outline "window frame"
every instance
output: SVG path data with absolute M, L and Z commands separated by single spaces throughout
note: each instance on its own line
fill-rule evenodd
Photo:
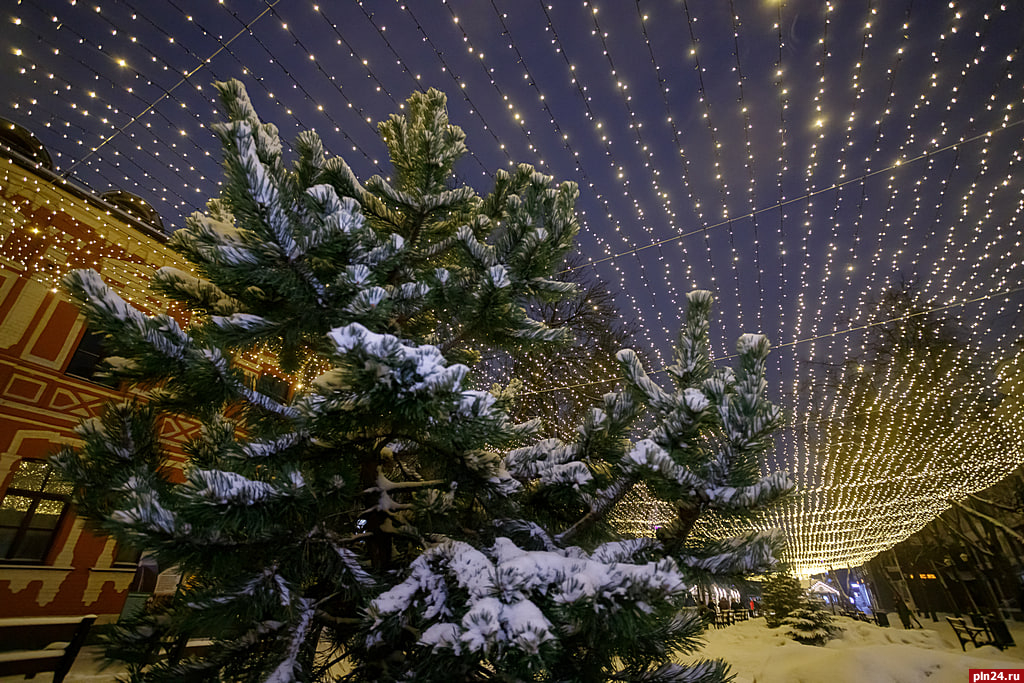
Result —
M 111 562 L 111 567 L 120 569 L 131 568 L 136 568 L 139 564 L 142 555 L 142 551 L 132 546 L 115 541 L 115 546 Z M 125 559 L 129 557 L 134 559 Z
M 110 354 L 106 346 L 104 335 L 86 326 L 67 362 L 63 374 L 70 377 L 111 388 L 116 388 L 116 382 L 110 378 L 96 376 L 101 369 L 104 361 Z
M 253 383 L 253 389 L 281 403 L 286 403 L 290 400 L 291 394 L 291 387 L 288 381 L 271 373 L 263 372 L 256 377 Z
M 0 529 L 14 529 L 14 534 L 8 548 L 0 558 L 0 565 L 38 565 L 47 563 L 54 549 L 56 541 L 70 512 L 71 506 L 71 495 L 64 493 L 47 492 L 46 488 L 57 475 L 45 459 L 25 457 L 18 460 L 11 472 L 12 483 L 17 472 L 25 463 L 41 463 L 48 467 L 38 490 L 26 489 L 9 484 L 0 497 L 0 505 L 10 497 L 15 496 L 29 499 L 30 503 L 17 525 L 0 523 Z M 52 501 L 61 503 L 61 510 L 45 544 L 45 551 L 38 556 L 28 557 L 11 556 L 23 543 L 28 532 L 33 530 L 31 522 L 42 501 Z

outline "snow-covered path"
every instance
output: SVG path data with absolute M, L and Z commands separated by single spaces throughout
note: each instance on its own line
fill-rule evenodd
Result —
M 925 630 L 905 630 L 899 626 L 884 628 L 846 618 L 840 618 L 836 621 L 844 630 L 843 635 L 824 647 L 801 645 L 785 636 L 784 628 L 768 629 L 763 619 L 741 622 L 723 629 L 711 629 L 706 634 L 707 645 L 698 655 L 726 659 L 736 674 L 736 683 L 943 683 L 969 683 L 969 669 L 1024 669 L 1024 623 L 1008 622 L 1017 645 L 1002 652 L 990 645 L 976 649 L 968 643 L 966 653 L 962 652 L 950 626 L 943 620 L 934 623 L 929 619 L 922 619 Z
M 969 683 L 969 669 L 1024 669 L 1024 622 L 1007 622 L 1018 645 L 1002 652 L 990 645 L 976 649 L 969 645 L 966 653 L 962 653 L 950 626 L 943 620 L 934 623 L 929 619 L 921 619 L 926 629 L 908 631 L 899 626 L 885 628 L 840 617 L 836 622 L 844 629 L 843 636 L 824 647 L 801 645 L 786 637 L 783 628 L 768 630 L 763 619 L 741 622 L 723 629 L 711 629 L 705 634 L 706 645 L 696 656 L 723 658 L 731 664 L 738 683 Z M 97 683 L 113 681 L 119 667 L 100 673 L 90 659 L 96 648 L 85 648 L 66 681 L 70 683 Z M 0 683 L 23 681 L 21 677 L 0 677 Z M 50 680 L 49 675 L 42 675 L 35 679 L 43 683 Z

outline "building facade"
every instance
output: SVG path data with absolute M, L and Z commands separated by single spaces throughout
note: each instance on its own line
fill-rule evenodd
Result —
M 140 219 L 145 213 L 128 211 L 54 175 L 38 154 L 0 145 L 0 617 L 95 614 L 108 621 L 118 616 L 136 573 L 137 553 L 91 531 L 70 505 L 71 487 L 52 473 L 45 458 L 63 446 L 78 443 L 73 429 L 84 418 L 96 415 L 105 402 L 125 396 L 121 390 L 93 380 L 92 372 L 102 356 L 101 339 L 88 331 L 85 320 L 60 287 L 60 278 L 71 269 L 95 268 L 122 297 L 147 313 L 166 311 L 183 323 L 185 318 L 146 289 L 149 276 L 159 266 L 172 265 L 188 270 L 182 259 L 168 249 L 162 231 Z M 170 457 L 184 461 L 179 446 L 195 427 L 175 419 L 164 419 L 160 430 Z

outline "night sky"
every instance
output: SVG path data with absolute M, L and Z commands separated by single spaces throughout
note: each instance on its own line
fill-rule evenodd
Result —
M 771 359 L 769 396 L 793 415 L 775 458 L 812 492 L 781 520 L 794 538 L 792 556 L 800 567 L 854 564 L 910 533 L 968 487 L 986 486 L 1024 459 L 1020 449 L 970 463 L 947 482 L 905 481 L 906 458 L 932 452 L 920 444 L 862 454 L 871 461 L 856 473 L 831 466 L 829 451 L 811 443 L 806 422 L 816 373 L 859 353 L 872 315 L 864 303 L 903 278 L 917 280 L 923 302 L 963 329 L 972 360 L 988 368 L 1013 351 L 1024 330 L 1024 250 L 1021 246 L 1024 110 L 1024 2 L 691 0 L 682 2 L 485 0 L 344 2 L 225 0 L 138 2 L 37 0 L 6 4 L 0 26 L 1 116 L 28 128 L 49 149 L 57 172 L 95 190 L 127 189 L 152 204 L 170 231 L 217 193 L 220 148 L 207 125 L 218 118 L 212 81 L 243 79 L 262 119 L 276 123 L 286 141 L 303 129 L 316 128 L 330 153 L 344 156 L 359 177 L 390 174 L 375 126 L 417 89 L 436 87 L 448 94 L 450 119 L 465 130 L 472 155 L 460 162 L 458 180 L 486 192 L 493 170 L 523 161 L 579 185 L 582 259 L 617 292 L 621 312 L 641 325 L 635 346 L 652 352 L 656 371 L 677 332 L 687 290 L 712 289 L 718 301 L 712 336 L 716 357 L 728 356 L 741 332 L 764 332 L 777 348 Z M 892 508 L 858 504 L 879 497 L 902 502 L 894 523 Z M 842 506 L 821 494 L 844 487 L 852 492 Z M 836 396 L 830 413 L 842 420 L 844 398 Z

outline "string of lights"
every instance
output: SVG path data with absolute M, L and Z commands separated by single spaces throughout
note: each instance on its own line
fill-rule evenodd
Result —
M 869 178 L 891 172 L 899 168 L 922 160 L 933 159 L 935 155 L 946 151 L 955 150 L 964 145 L 990 138 L 995 133 L 1013 128 L 1024 123 L 1024 118 L 1004 124 L 996 129 L 972 136 L 933 151 L 927 151 L 901 162 L 896 162 L 890 166 L 878 169 L 827 187 L 818 188 L 796 197 L 792 197 L 752 211 L 744 216 L 750 218 L 808 200 L 816 196 L 832 192 L 852 184 L 861 184 Z M 595 259 L 581 265 L 565 269 L 562 273 L 594 266 L 602 263 L 638 253 L 649 249 L 697 235 L 703 235 L 712 230 L 730 225 L 732 220 L 723 220 L 709 225 L 622 252 L 615 253 L 600 259 Z
M 150 103 L 141 112 L 130 119 L 127 124 L 117 128 L 114 133 L 104 139 L 87 154 L 67 167 L 63 174 L 67 177 L 79 165 L 84 163 L 117 136 L 123 133 L 125 128 L 135 123 L 148 113 L 154 110 L 163 99 L 169 97 L 174 90 L 188 82 L 192 78 L 233 41 L 251 29 L 253 25 L 272 9 L 281 0 L 273 0 L 267 8 L 241 29 L 216 51 L 204 60 L 200 62 L 157 99 Z
M 875 327 L 883 326 L 921 316 L 942 312 L 947 310 L 1002 297 L 1006 297 L 1024 291 L 1024 287 L 1019 287 L 1014 289 L 995 292 L 963 301 L 958 301 L 948 304 L 914 312 L 873 322 L 824 333 L 814 337 L 790 340 L 773 346 L 773 350 L 777 350 L 800 345 L 828 338 L 843 336 Z M 618 383 L 620 379 L 616 377 L 603 380 L 565 385 L 521 392 L 521 396 L 528 396 L 558 392 L 581 387 Z M 738 354 L 733 353 L 725 356 L 713 358 L 713 362 L 722 362 L 737 358 Z M 668 368 L 662 367 L 649 373 L 650 375 L 664 373 Z

